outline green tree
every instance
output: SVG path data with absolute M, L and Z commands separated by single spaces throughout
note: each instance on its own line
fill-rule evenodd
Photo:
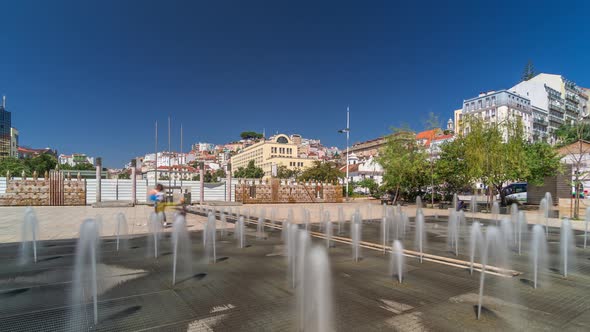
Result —
M 234 177 L 241 178 L 261 178 L 264 176 L 264 172 L 261 167 L 256 167 L 254 161 L 255 160 L 250 160 L 246 168 L 240 167 L 238 169 L 234 174 Z
M 374 197 L 378 198 L 380 196 L 379 193 L 379 187 L 375 180 L 370 178 L 364 178 L 356 183 L 356 187 L 359 188 L 365 188 L 369 190 L 369 194 Z
M 569 145 L 579 140 L 583 140 L 590 141 L 590 127 L 582 121 L 575 121 L 578 123 L 575 125 L 565 124 L 559 127 L 555 132 L 555 134 L 558 140 L 557 146 L 560 147 L 564 146 Z
M 118 174 L 118 179 L 130 179 L 130 173 L 128 171 L 124 171 Z
M 224 170 L 220 168 L 216 172 L 215 170 L 214 177 L 215 179 L 219 178 L 222 179 L 226 177 L 226 173 L 225 170 Z
M 289 169 L 287 166 L 283 165 L 278 165 L 277 169 L 277 173 L 276 177 L 282 179 L 291 179 L 296 178 L 301 174 L 301 170 L 297 169 Z
M 241 138 L 245 140 L 250 139 L 259 139 L 263 138 L 263 134 L 252 131 L 245 131 L 240 134 Z
M 29 170 L 22 160 L 16 158 L 10 157 L 0 158 L 0 177 L 5 177 L 7 174 L 7 172 L 10 172 L 11 176 L 21 176 L 23 169 L 26 174 L 30 174 Z M 42 176 L 44 174 L 39 174 Z
M 71 166 L 68 164 L 60 164 L 59 167 L 62 170 L 95 170 L 95 166 L 91 164 L 86 162 L 87 163 L 80 163 L 73 165 L 75 166 Z
M 49 154 L 41 154 L 29 159 L 25 159 L 24 163 L 29 173 L 28 175 L 32 175 L 33 172 L 36 171 L 38 175 L 42 176 L 46 172 L 55 169 L 57 164 L 57 159 L 53 156 Z
M 534 77 L 536 75 L 533 64 L 531 60 L 529 60 L 527 64 L 525 66 L 522 76 L 521 81 L 527 81 Z
M 507 204 L 502 189 L 505 183 L 526 179 L 529 175 L 530 170 L 527 164 L 526 144 L 522 124 L 518 118 L 498 124 L 494 123 L 485 123 L 479 118 L 472 117 L 468 119 L 469 133 L 465 138 L 465 156 L 468 168 L 468 174 L 474 178 L 478 179 L 489 187 L 494 188 L 500 195 L 502 205 Z
M 393 129 L 393 133 L 387 137 L 387 142 L 378 161 L 384 167 L 384 188 L 394 193 L 394 204 L 401 195 L 408 199 L 413 199 L 429 181 L 429 164 L 427 159 L 428 155 L 423 146 L 416 141 L 414 133 L 408 130 Z
M 332 182 L 336 182 L 340 179 L 344 177 L 344 173 L 338 169 L 337 165 L 331 162 L 314 161 L 313 166 L 305 169 L 301 174 L 297 180 L 306 181 Z
M 555 148 L 544 142 L 537 142 L 539 143 L 527 144 L 526 147 L 526 153 L 528 169 L 527 175 L 525 178 L 527 182 L 537 185 L 543 185 L 545 177 L 555 176 L 560 171 L 562 166 L 561 162 L 561 158 Z
M 465 158 L 466 146 L 464 137 L 458 137 L 452 141 L 444 143 L 441 147 L 439 157 L 436 161 L 434 178 L 439 187 L 445 194 L 445 199 L 449 200 L 452 195 L 472 185 L 474 179 L 470 176 L 466 159 Z

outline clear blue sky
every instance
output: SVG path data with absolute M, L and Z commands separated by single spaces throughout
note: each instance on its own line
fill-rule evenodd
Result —
M 484 90 L 507 88 L 517 82 L 527 61 L 531 58 L 537 71 L 562 74 L 584 86 L 590 86 L 590 5 L 585 2 L 532 1 L 528 2 L 479 1 L 368 1 L 100 1 L 5 1 L 1 8 L 0 94 L 7 95 L 8 107 L 21 134 L 21 144 L 36 147 L 50 146 L 64 153 L 80 152 L 103 157 L 107 166 L 120 167 L 131 158 L 154 150 L 154 120 L 161 124 L 160 148 L 167 148 L 167 116 L 172 116 L 173 148 L 179 149 L 179 125 L 184 124 L 184 150 L 197 141 L 221 143 L 237 138 L 242 130 L 294 133 L 321 139 L 325 145 L 345 146 L 344 137 L 336 132 L 345 126 L 345 111 L 348 103 L 351 110 L 351 142 L 370 139 L 389 132 L 391 126 L 408 125 L 416 130 L 422 128 L 429 112 L 435 112 L 445 122 L 464 100 Z

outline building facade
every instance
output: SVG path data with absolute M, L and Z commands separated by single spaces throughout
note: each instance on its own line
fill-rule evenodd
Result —
M 533 129 L 533 136 L 539 140 L 554 144 L 557 138 L 555 132 L 559 127 L 565 124 L 571 125 L 576 123 L 582 116 L 586 116 L 588 111 L 588 95 L 584 89 L 579 87 L 573 82 L 560 75 L 541 73 L 530 79 L 519 83 L 509 90 L 530 100 L 533 110 L 533 117 L 532 121 Z
M 94 163 L 94 158 L 90 157 L 85 154 L 74 154 L 68 155 L 60 154 L 58 158 L 58 162 L 61 166 L 62 165 L 66 164 L 73 167 L 80 164 L 89 164 L 93 165 Z
M 256 167 L 263 168 L 265 178 L 271 177 L 276 167 L 282 165 L 291 170 L 302 170 L 313 165 L 314 159 L 304 158 L 300 158 L 298 154 L 298 146 L 286 135 L 282 134 L 278 134 L 267 140 L 263 140 L 245 148 L 230 158 L 232 172 L 236 171 L 241 167 L 246 168 L 249 162 L 253 160 Z
M 0 159 L 12 156 L 11 155 L 11 113 L 6 110 L 6 99 L 4 95 L 2 99 L 2 103 L 0 106 Z
M 456 121 L 459 131 L 457 132 L 465 135 L 470 132 L 470 128 L 469 123 L 465 121 L 467 117 L 473 117 L 481 119 L 486 123 L 502 124 L 508 121 L 520 121 L 523 128 L 525 138 L 529 141 L 533 141 L 532 122 L 532 109 L 531 100 L 516 93 L 504 90 L 481 93 L 476 97 L 464 100 L 463 104 L 463 108 L 460 114 L 460 124 Z
M 18 158 L 19 137 L 19 133 L 17 129 L 15 128 L 11 128 L 11 151 L 10 156 L 14 158 Z

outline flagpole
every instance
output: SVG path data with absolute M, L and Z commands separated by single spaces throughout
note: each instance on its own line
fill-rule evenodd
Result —
M 347 106 L 347 115 L 346 136 L 346 143 L 347 147 L 346 158 L 346 201 L 350 200 L 349 199 L 349 148 L 349 133 L 350 129 L 349 116 L 349 106 Z

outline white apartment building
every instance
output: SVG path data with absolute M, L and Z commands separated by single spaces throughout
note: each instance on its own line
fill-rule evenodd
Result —
M 73 154 L 69 155 L 61 154 L 58 157 L 58 161 L 60 165 L 68 164 L 68 165 L 73 167 L 79 164 L 94 164 L 94 158 L 90 157 L 85 154 Z
M 533 139 L 546 141 L 552 144 L 556 141 L 555 130 L 564 124 L 573 124 L 582 116 L 587 115 L 588 100 L 588 96 L 583 89 L 579 87 L 573 82 L 568 80 L 560 75 L 541 73 L 527 81 L 521 82 L 511 88 L 510 91 L 530 100 L 533 112 Z
M 464 121 L 466 116 L 473 116 L 478 117 L 487 123 L 492 123 L 501 124 L 507 121 L 521 121 L 522 123 L 525 138 L 531 142 L 533 139 L 532 122 L 533 114 L 530 100 L 516 93 L 504 90 L 481 93 L 476 97 L 464 100 L 463 104 L 463 108 L 460 113 L 461 119 L 455 122 L 461 133 L 465 135 L 470 131 L 469 123 Z

